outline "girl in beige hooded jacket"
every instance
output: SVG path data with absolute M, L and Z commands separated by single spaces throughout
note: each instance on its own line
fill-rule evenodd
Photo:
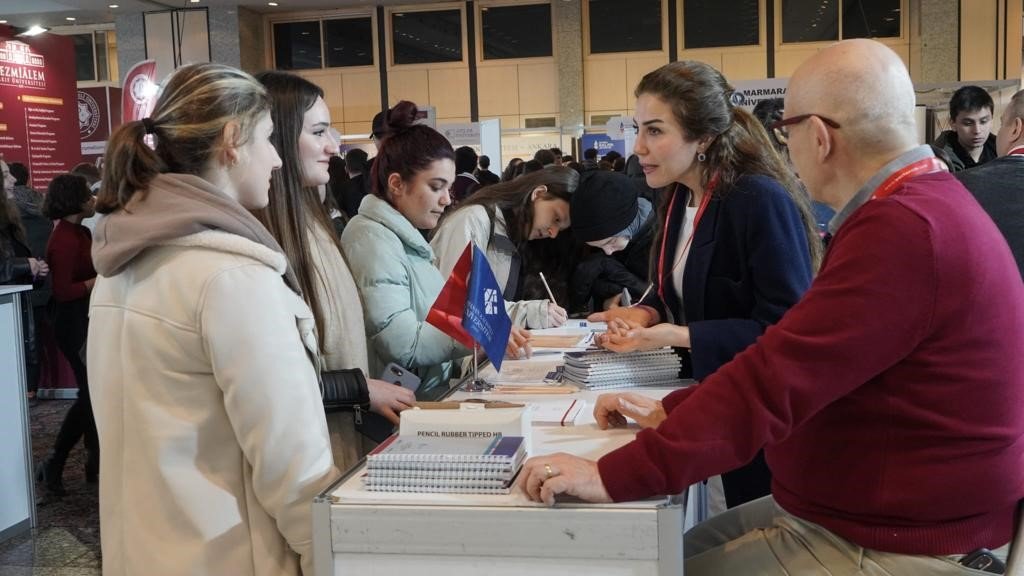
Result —
M 92 258 L 100 275 L 91 297 L 88 366 L 101 449 L 100 508 L 104 575 L 311 575 L 312 499 L 336 478 L 318 386 L 313 321 L 280 248 L 264 227 L 246 209 L 266 205 L 271 171 L 281 163 L 269 139 L 273 129 L 266 92 L 250 75 L 221 65 L 200 64 L 182 67 L 168 80 L 150 118 L 124 124 L 111 139 L 98 209 L 105 214 L 97 226 Z M 143 143 L 148 134 L 155 140 L 155 152 Z

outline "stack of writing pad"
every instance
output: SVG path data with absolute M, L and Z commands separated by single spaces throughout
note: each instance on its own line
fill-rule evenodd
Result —
M 620 353 L 604 350 L 566 353 L 563 374 L 563 381 L 586 389 L 607 389 L 646 386 L 662 387 L 679 386 L 681 382 L 678 377 L 681 363 L 677 354 L 670 347 L 656 350 Z
M 487 494 L 507 494 L 526 457 L 524 438 L 517 436 L 499 436 L 468 438 L 401 436 L 391 437 L 367 455 L 366 473 L 363 478 L 366 489 L 370 491 Z

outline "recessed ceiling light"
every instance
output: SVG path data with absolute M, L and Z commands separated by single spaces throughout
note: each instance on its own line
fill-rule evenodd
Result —
M 276 2 L 268 2 L 268 6 L 275 7 L 279 6 L 278 5 L 278 3 Z
M 47 29 L 42 27 L 38 24 L 32 26 L 27 30 L 18 35 L 21 36 L 35 36 L 47 32 Z
M 0 24 L 6 24 L 9 22 L 6 20 L 0 20 Z
M 190 0 L 191 3 L 199 3 L 200 0 Z
M 115 4 L 111 4 L 110 6 L 109 4 L 109 8 L 114 9 L 119 8 L 119 5 Z
M 69 21 L 74 21 L 77 19 L 74 17 L 66 17 L 66 20 Z

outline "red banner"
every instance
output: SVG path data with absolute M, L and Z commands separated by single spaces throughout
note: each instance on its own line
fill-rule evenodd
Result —
M 139 120 L 148 116 L 154 104 L 157 87 L 155 82 L 156 60 L 145 60 L 134 65 L 124 78 L 122 98 L 121 113 L 123 123 Z
M 0 155 L 8 162 L 22 162 L 30 169 L 32 187 L 44 191 L 52 178 L 71 169 L 81 159 L 77 122 L 75 53 L 72 38 L 65 36 L 45 33 L 34 37 L 15 37 L 11 28 L 0 24 Z
M 122 93 L 121 88 L 111 87 L 79 88 L 77 96 L 79 127 L 81 143 L 81 161 L 96 164 L 105 152 L 108 139 L 113 132 L 121 123 L 120 105 Z

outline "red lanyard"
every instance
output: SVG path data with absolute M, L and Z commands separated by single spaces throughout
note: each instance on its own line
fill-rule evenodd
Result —
M 1007 152 L 1007 156 L 1018 155 L 1024 155 L 1024 146 L 1019 146 Z
M 885 179 L 872 196 L 871 199 L 879 199 L 887 197 L 899 189 L 906 180 L 920 175 L 947 171 L 944 166 L 936 157 L 930 157 L 913 162 L 906 166 L 895 172 Z
M 669 222 L 673 212 L 674 205 L 678 196 L 678 183 L 673 191 L 673 195 L 668 208 L 665 219 L 658 263 L 658 294 L 664 301 L 663 287 L 664 269 L 666 244 L 668 235 Z M 709 182 L 697 211 L 690 234 L 680 250 L 680 254 L 685 253 L 691 244 L 700 221 L 710 201 L 710 199 L 718 181 L 717 173 Z

